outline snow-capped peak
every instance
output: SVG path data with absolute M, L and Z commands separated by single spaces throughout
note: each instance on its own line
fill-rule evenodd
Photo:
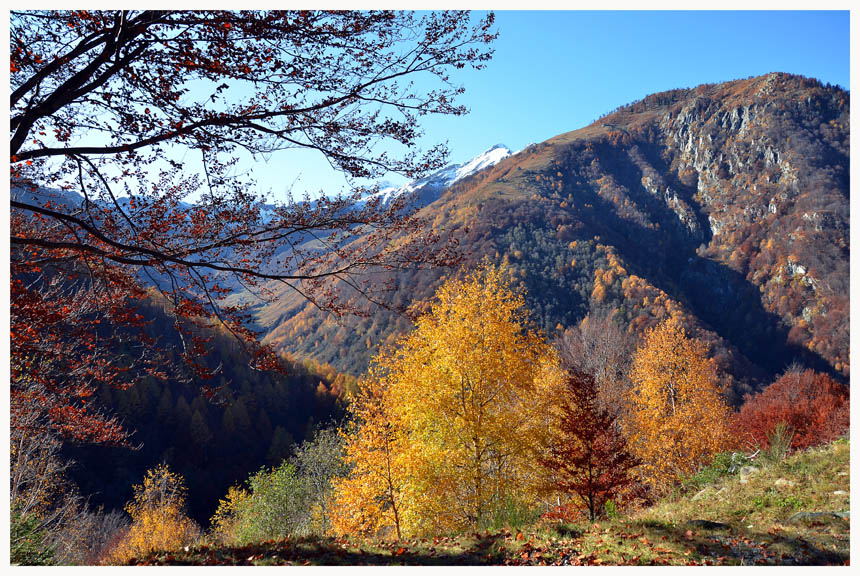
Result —
M 451 183 L 464 178 L 477 172 L 483 169 L 496 164 L 503 159 L 511 155 L 511 151 L 505 146 L 501 144 L 497 144 L 468 162 L 459 166 L 456 171 L 455 176 Z
M 389 185 L 382 188 L 376 193 L 367 198 L 380 196 L 380 204 L 384 205 L 404 193 L 418 192 L 416 200 L 420 205 L 425 205 L 437 199 L 441 193 L 455 183 L 483 169 L 494 165 L 503 159 L 511 155 L 511 151 L 505 146 L 501 144 L 497 144 L 467 162 L 460 164 L 449 165 L 423 178 L 411 181 L 399 187 Z

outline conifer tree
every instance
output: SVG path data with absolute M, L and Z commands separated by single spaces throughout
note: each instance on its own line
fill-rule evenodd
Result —
M 563 397 L 559 398 L 560 409 L 553 427 L 553 436 L 550 448 L 540 459 L 540 463 L 551 472 L 552 488 L 573 494 L 578 500 L 580 507 L 585 508 L 591 520 L 596 520 L 607 501 L 616 498 L 636 480 L 632 473 L 638 462 L 628 449 L 626 439 L 616 425 L 616 416 L 600 403 L 599 386 L 595 378 L 587 373 L 570 370 L 567 375 Z

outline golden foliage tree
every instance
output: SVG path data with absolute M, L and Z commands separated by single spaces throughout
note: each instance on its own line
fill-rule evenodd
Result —
M 386 527 L 393 527 L 398 539 L 402 538 L 403 528 L 402 515 L 403 497 L 409 477 L 408 462 L 408 446 L 404 444 L 404 438 L 395 424 L 390 409 L 390 399 L 385 382 L 374 377 L 372 366 L 370 377 L 359 381 L 358 388 L 348 408 L 352 429 L 341 433 L 345 436 L 344 459 L 351 471 L 347 477 L 335 480 L 334 485 L 335 494 L 330 515 L 332 530 L 339 534 L 374 534 Z
M 642 461 L 641 469 L 648 483 L 658 491 L 665 488 L 678 478 L 695 473 L 698 467 L 710 457 L 728 446 L 728 427 L 730 412 L 721 394 L 715 365 L 707 358 L 707 344 L 688 336 L 678 318 L 670 317 L 646 333 L 642 344 L 635 354 L 631 370 L 632 389 L 629 395 L 631 407 L 630 414 L 631 441 L 636 454 Z
M 240 486 L 231 486 L 224 499 L 219 499 L 219 503 L 215 513 L 210 520 L 210 535 L 219 544 L 231 545 L 240 543 L 236 536 L 237 528 L 243 520 L 242 516 L 247 507 L 250 497 L 250 493 Z
M 428 312 L 417 320 L 415 330 L 399 341 L 396 347 L 377 356 L 368 378 L 361 383 L 362 394 L 377 399 L 372 417 L 363 415 L 348 444 L 347 453 L 355 466 L 352 475 L 340 485 L 341 500 L 351 497 L 343 491 L 354 490 L 353 498 L 365 503 L 385 501 L 384 512 L 395 517 L 400 532 L 412 533 L 474 528 L 491 519 L 506 503 L 533 498 L 540 477 L 534 450 L 546 444 L 552 387 L 560 382 L 556 357 L 541 335 L 527 328 L 528 317 L 523 294 L 512 289 L 504 270 L 486 264 L 464 278 L 448 280 L 437 292 Z M 378 496 L 373 498 L 358 489 L 367 489 L 372 479 L 366 470 L 371 466 L 390 475 L 374 487 Z M 374 448 L 363 453 L 351 448 L 360 445 Z
M 134 497 L 126 506 L 126 511 L 131 516 L 132 524 L 128 532 L 109 559 L 109 563 L 124 563 L 133 558 L 140 558 L 155 551 L 166 550 L 173 550 L 193 542 L 200 534 L 199 528 L 185 513 L 187 490 L 182 476 L 170 471 L 166 464 L 162 464 L 147 471 L 143 483 L 134 486 Z

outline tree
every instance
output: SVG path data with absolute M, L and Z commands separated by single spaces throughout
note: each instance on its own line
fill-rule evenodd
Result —
M 404 531 L 412 527 L 404 519 L 404 509 L 407 505 L 410 473 L 408 440 L 395 422 L 387 381 L 373 377 L 372 371 L 369 378 L 359 380 L 358 388 L 348 407 L 349 428 L 340 432 L 344 440 L 344 461 L 349 470 L 347 476 L 333 480 L 334 496 L 330 515 L 333 532 L 337 534 L 377 534 L 392 527 L 398 539 L 402 539 Z
M 625 396 L 630 387 L 628 374 L 634 346 L 632 337 L 625 329 L 612 319 L 612 315 L 588 315 L 576 326 L 566 331 L 556 344 L 560 356 L 566 367 L 592 376 L 598 384 L 598 402 L 616 416 L 620 416 L 625 408 Z
M 257 542 L 273 539 L 282 539 L 292 534 L 306 534 L 309 528 L 310 514 L 308 507 L 308 485 L 297 473 L 295 463 L 286 459 L 276 467 L 269 469 L 263 468 L 248 480 L 249 494 L 240 515 L 242 519 L 236 529 L 236 535 L 241 543 Z
M 383 11 L 242 11 L 16 11 L 11 14 L 10 136 L 12 285 L 12 395 L 44 406 L 49 425 L 71 439 L 115 443 L 125 439 L 117 422 L 84 406 L 99 381 L 124 385 L 162 365 L 140 329 L 143 319 L 133 307 L 151 285 L 165 298 L 183 342 L 183 357 L 198 377 L 213 373 L 200 360 L 207 346 L 194 325 L 218 321 L 255 352 L 253 364 L 261 369 L 278 363 L 273 351 L 257 343 L 244 306 L 225 303 L 224 296 L 240 287 L 262 298 L 273 297 L 267 282 L 282 283 L 321 308 L 338 313 L 369 312 L 362 302 L 383 304 L 367 270 L 446 265 L 456 261 L 455 242 L 442 244 L 400 200 L 383 209 L 377 200 L 359 201 L 363 191 L 344 197 L 269 202 L 254 190 L 254 179 L 234 173 L 243 159 L 275 156 L 288 149 L 317 150 L 355 184 L 391 170 L 412 176 L 441 165 L 446 151 L 440 145 L 421 155 L 410 150 L 421 135 L 419 119 L 426 114 L 463 114 L 449 71 L 468 66 L 482 68 L 490 56 L 492 15 L 471 26 L 467 12 L 414 13 Z M 436 80 L 439 89 L 418 90 L 412 80 Z
M 124 563 L 133 558 L 140 558 L 154 551 L 167 551 L 177 549 L 183 545 L 191 544 L 200 536 L 200 529 L 185 514 L 187 491 L 183 477 L 171 471 L 163 464 L 147 471 L 142 484 L 135 485 L 133 500 L 126 505 L 126 511 L 131 517 L 132 523 L 125 537 L 120 541 L 109 560 L 113 563 Z
M 583 372 L 569 371 L 566 378 L 564 394 L 559 400 L 560 408 L 553 425 L 553 433 L 549 450 L 538 459 L 551 474 L 553 489 L 574 494 L 579 500 L 579 504 L 587 510 L 591 521 L 600 515 L 606 501 L 615 499 L 634 483 L 633 469 L 639 464 L 629 451 L 626 440 L 616 423 L 616 416 L 600 402 L 599 386 L 595 377 Z
M 80 496 L 75 486 L 68 478 L 68 471 L 75 463 L 62 456 L 62 443 L 56 435 L 36 422 L 30 422 L 12 427 L 10 432 L 10 560 L 16 564 L 30 565 L 51 563 L 61 565 L 94 563 L 101 558 L 109 541 L 125 528 L 126 521 L 120 512 L 105 513 L 102 509 L 94 511 L 88 509 L 86 500 Z M 38 419 L 38 413 L 19 410 L 12 413 L 17 419 L 26 416 Z
M 439 288 L 428 312 L 416 320 L 415 330 L 400 340 L 393 349 L 378 354 L 367 378 L 359 384 L 374 410 L 359 422 L 351 443 L 368 449 L 351 452 L 347 441 L 347 454 L 356 462 L 349 478 L 339 488 L 344 497 L 387 502 L 382 510 L 393 515 L 399 534 L 476 528 L 487 523 L 507 504 L 534 501 L 539 473 L 533 450 L 545 445 L 551 387 L 556 383 L 557 359 L 541 335 L 529 329 L 523 294 L 514 290 L 504 271 L 487 264 L 460 279 L 451 279 Z M 348 494 L 355 485 L 378 495 L 373 498 Z M 366 521 L 373 526 L 373 515 Z
M 779 423 L 785 425 L 792 433 L 791 449 L 800 449 L 829 442 L 847 432 L 849 428 L 849 396 L 847 388 L 825 374 L 817 373 L 810 369 L 791 368 L 758 394 L 748 396 L 736 420 L 736 432 L 741 439 L 766 448 L 769 435 Z
M 240 486 L 231 486 L 224 499 L 219 499 L 219 503 L 215 513 L 210 520 L 210 536 L 218 543 L 222 545 L 242 544 L 239 537 L 246 519 L 250 500 L 250 493 Z
M 679 319 L 673 315 L 645 333 L 642 343 L 634 355 L 631 371 L 632 390 L 629 396 L 631 405 L 629 421 L 631 443 L 634 453 L 642 462 L 640 469 L 651 486 L 660 491 L 680 477 L 692 475 L 711 456 L 728 447 L 728 427 L 730 412 L 720 392 L 716 370 L 713 364 L 707 357 L 707 348 L 704 343 L 688 336 Z
M 461 279 L 452 279 L 439 288 L 428 313 L 417 320 L 415 329 L 390 356 L 380 359 L 392 386 L 399 421 L 407 425 L 411 445 L 418 451 L 418 462 L 424 463 L 426 517 L 434 516 L 442 528 L 475 528 L 487 521 L 506 499 L 530 500 L 537 478 L 532 449 L 545 445 L 550 389 L 556 382 L 557 359 L 541 334 L 529 329 L 530 320 L 523 291 L 515 290 L 504 270 L 486 263 Z
M 333 494 L 333 483 L 346 475 L 348 468 L 344 462 L 343 439 L 334 428 L 326 428 L 316 432 L 313 437 L 297 448 L 295 459 L 298 474 L 306 482 L 309 496 L 312 530 L 320 534 L 326 534 L 329 530 L 331 522 L 330 511 Z

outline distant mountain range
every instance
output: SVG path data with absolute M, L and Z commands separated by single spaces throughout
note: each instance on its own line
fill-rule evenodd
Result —
M 454 234 L 468 252 L 467 265 L 484 258 L 506 263 L 527 288 L 535 322 L 551 337 L 579 322 L 587 313 L 610 313 L 637 336 L 668 313 L 680 315 L 694 334 L 710 343 L 714 355 L 736 397 L 763 384 L 794 360 L 848 378 L 849 142 L 849 92 L 803 77 L 777 73 L 759 77 L 655 94 L 624 107 L 586 127 L 556 137 L 515 154 L 498 145 L 467 163 L 451 166 L 402 187 L 381 189 L 384 201 L 405 192 L 413 192 L 423 214 L 443 235 Z M 405 318 L 383 311 L 371 318 L 346 321 L 324 315 L 286 291 L 277 302 L 256 308 L 256 317 L 267 332 L 267 340 L 296 356 L 310 356 L 353 374 L 360 374 L 378 348 L 410 327 Z M 447 270 L 396 274 L 393 304 L 403 305 L 431 297 Z

